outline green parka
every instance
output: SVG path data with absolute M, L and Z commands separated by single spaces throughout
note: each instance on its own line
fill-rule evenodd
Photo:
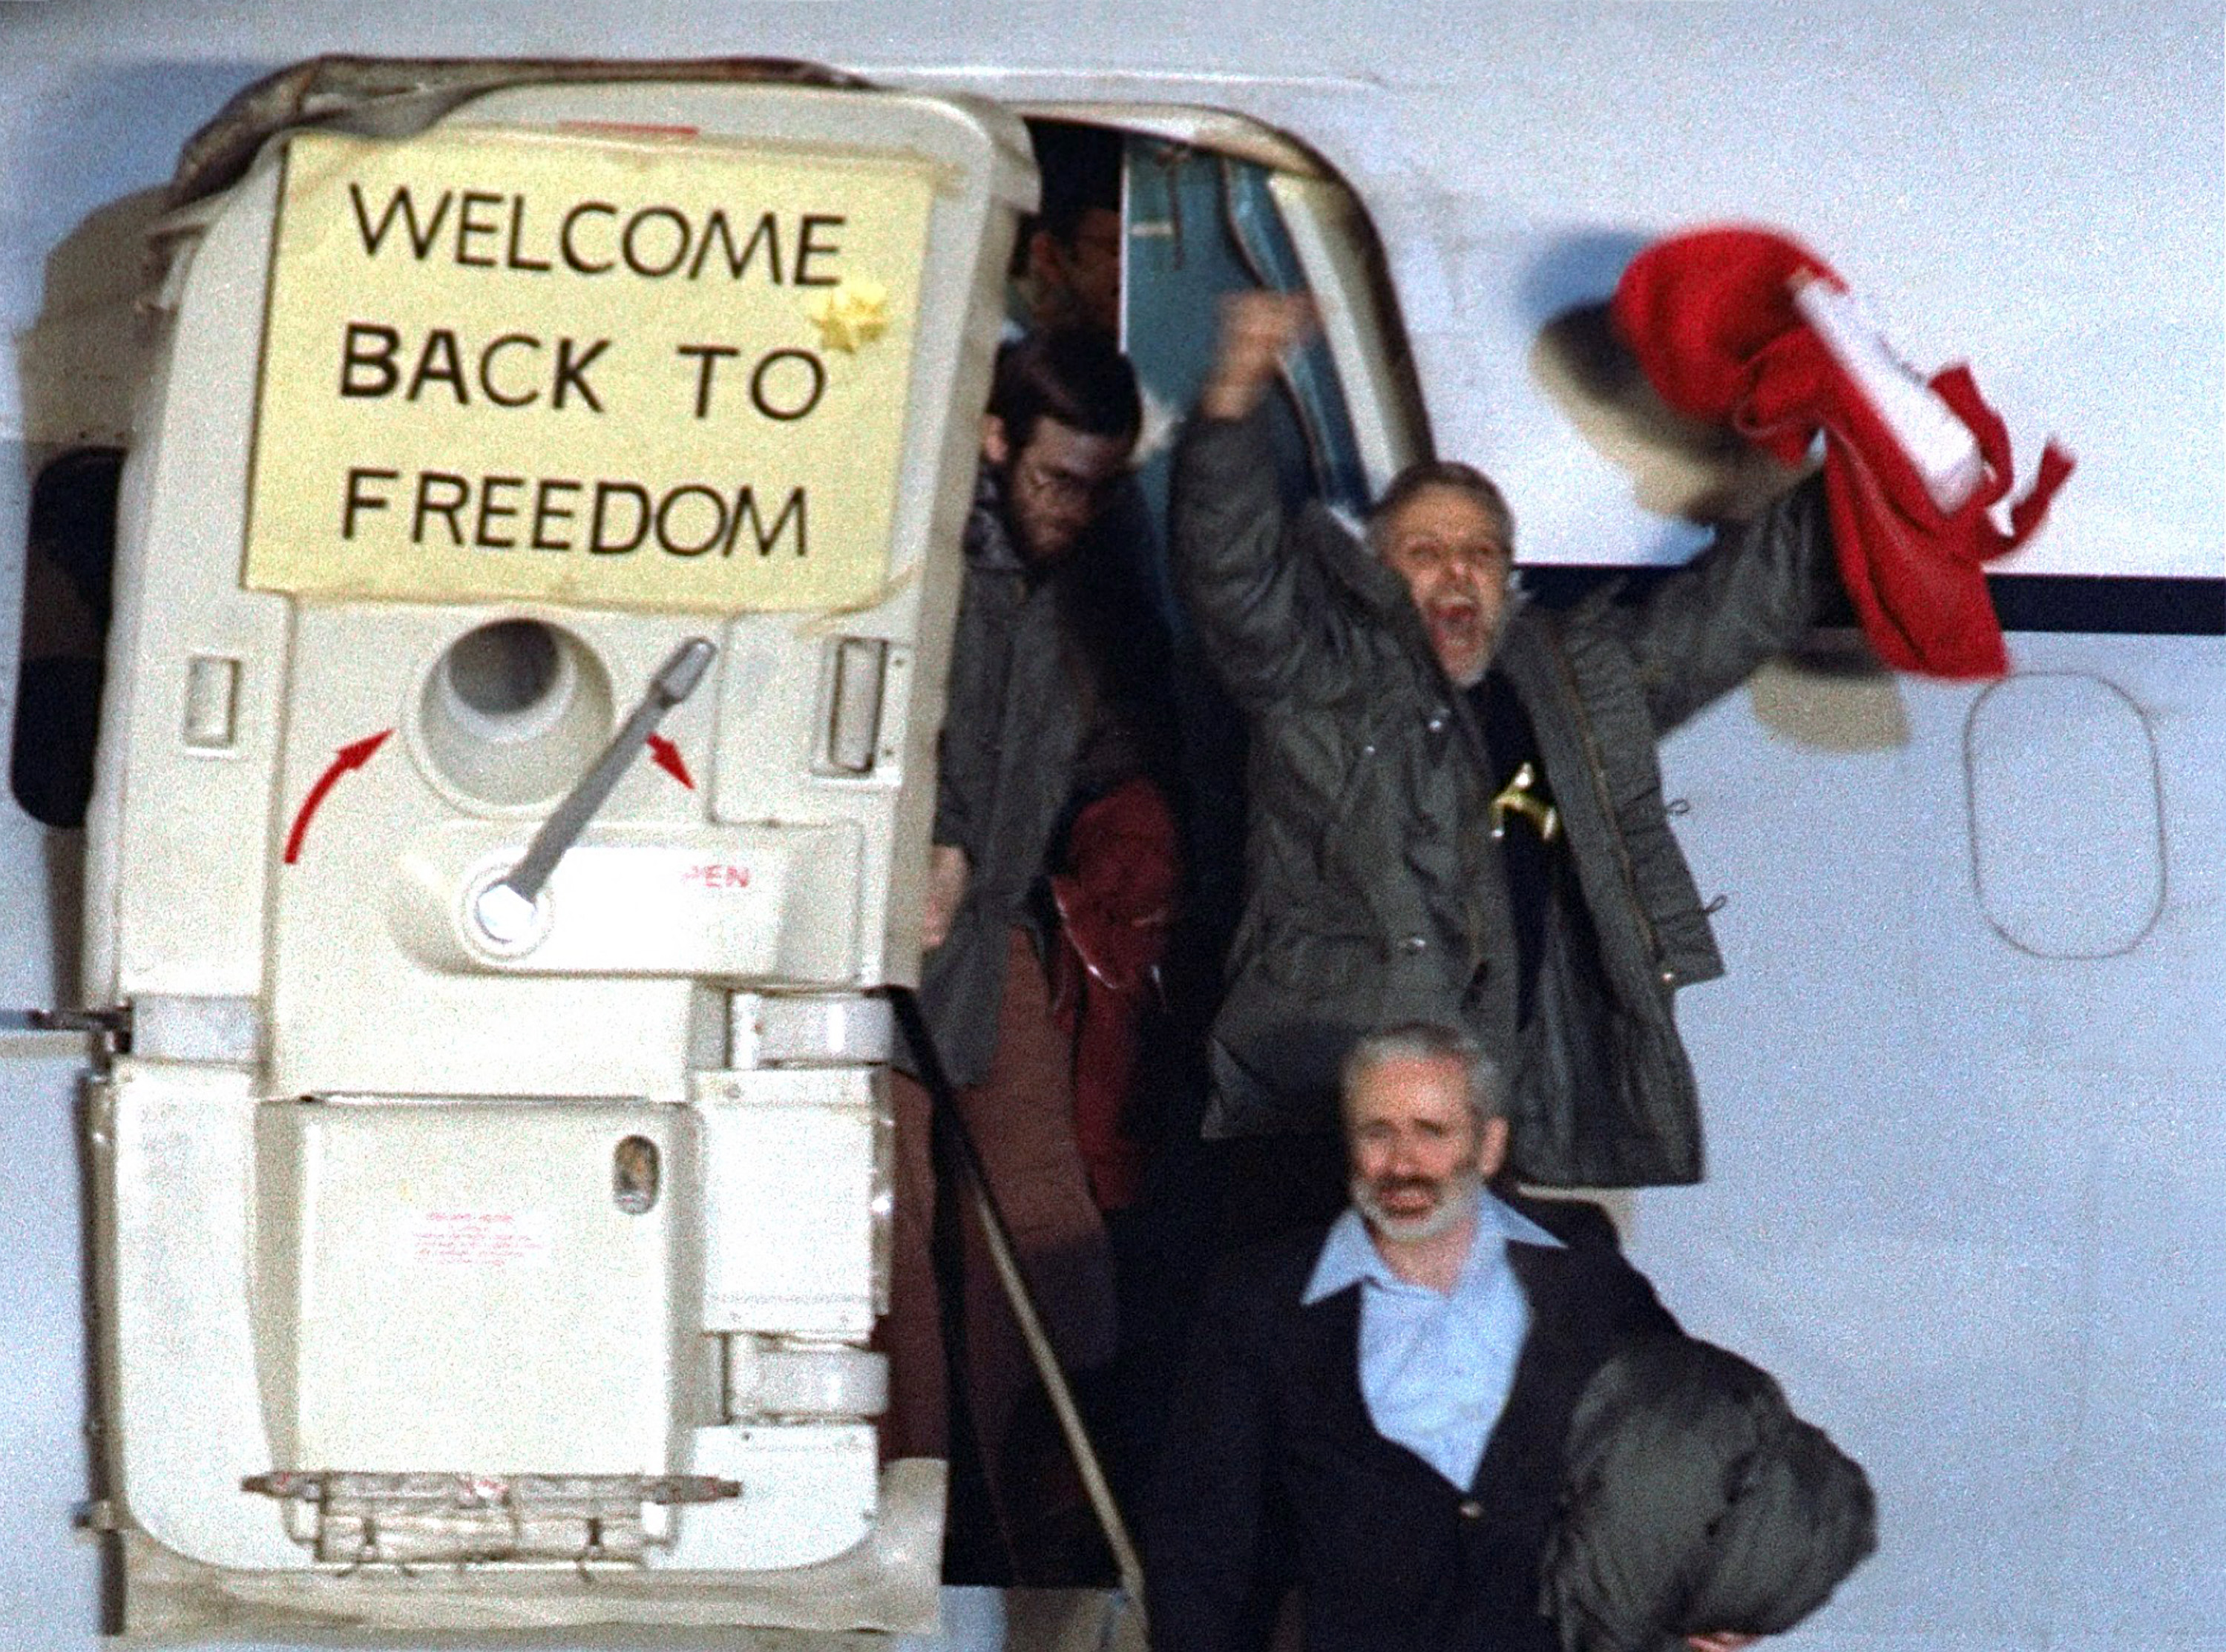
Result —
M 1195 626 L 1250 726 L 1247 896 L 1209 1052 L 1215 1082 L 1205 1132 L 1216 1138 L 1334 1128 L 1336 1065 L 1355 1037 L 1390 1023 L 1422 1019 L 1468 1026 L 1511 1074 L 1512 1167 L 1538 1185 L 1606 1186 L 1695 1182 L 1702 1172 L 1697 1088 L 1671 1013 L 1676 988 L 1723 973 L 1706 914 L 1666 817 L 1655 740 L 1804 633 L 1834 578 L 1821 492 L 1805 483 L 1632 603 L 1607 592 L 1563 616 L 1517 606 L 1494 658 L 1527 713 L 1574 867 L 1573 890 L 1549 905 L 1530 1014 L 1517 1026 L 1514 948 L 1504 869 L 1487 828 L 1489 763 L 1475 716 L 1438 665 L 1403 582 L 1319 508 L 1285 524 L 1263 417 L 1238 422 L 1193 418 L 1177 456 L 1170 522 L 1177 577 Z
M 1741 1357 L 1696 1338 L 1657 1335 L 1633 1339 L 1591 1375 L 1570 1420 L 1560 1504 L 1542 1563 L 1540 1611 L 1555 1625 L 1562 1652 L 1684 1652 L 1688 1635 L 1724 1633 L 1782 1635 L 1816 1611 L 1876 1546 L 1876 1499 L 1864 1471 L 1820 1429 L 1794 1415 L 1777 1381 Z

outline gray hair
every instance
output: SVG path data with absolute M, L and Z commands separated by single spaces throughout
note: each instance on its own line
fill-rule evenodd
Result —
M 1476 467 L 1453 461 L 1425 460 L 1411 463 L 1393 478 L 1366 515 L 1365 538 L 1371 550 L 1380 555 L 1390 521 L 1406 504 L 1422 492 L 1434 487 L 1463 494 L 1484 511 L 1508 557 L 1512 558 L 1516 535 L 1514 516 L 1501 490 L 1492 480 Z
M 1358 1084 L 1374 1069 L 1394 1060 L 1453 1060 L 1462 1064 L 1466 1080 L 1466 1100 L 1479 1127 L 1505 1114 L 1505 1085 L 1501 1069 L 1474 1039 L 1462 1031 L 1437 1022 L 1415 1021 L 1393 1026 L 1365 1034 L 1350 1048 L 1340 1066 L 1340 1103 L 1347 1106 Z

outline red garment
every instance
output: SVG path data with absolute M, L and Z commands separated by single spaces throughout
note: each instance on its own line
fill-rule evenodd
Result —
M 1163 797 L 1149 781 L 1132 779 L 1079 811 L 1069 836 L 1069 872 L 1051 880 L 1053 898 L 1061 918 L 1061 937 L 1054 966 L 1054 991 L 1060 1026 L 1074 1034 L 1074 1127 L 1097 1204 L 1103 1210 L 1122 1210 L 1135 1201 L 1142 1179 L 1146 1151 L 1125 1129 L 1139 1023 L 1167 943 L 1180 873 L 1177 828 Z
M 1819 428 L 1825 433 L 1825 483 L 1841 575 L 1865 634 L 1887 665 L 1947 677 L 1995 677 L 2007 666 L 1982 566 L 2020 545 L 2040 524 L 2050 500 L 2073 466 L 2068 455 L 2049 443 L 2032 490 L 2011 509 L 2011 532 L 2000 533 L 1987 514 L 2013 486 L 2007 431 L 1961 364 L 1936 375 L 1930 385 L 1976 439 L 1986 474 L 1974 493 L 1952 511 L 1943 511 L 1870 398 L 1795 309 L 1794 283 L 1805 276 L 1845 289 L 1838 276 L 1804 247 L 1766 230 L 1720 227 L 1674 237 L 1648 246 L 1625 272 L 1611 306 L 1618 328 L 1656 389 L 1672 407 L 1694 417 L 1731 425 L 1790 465 L 1803 462 Z

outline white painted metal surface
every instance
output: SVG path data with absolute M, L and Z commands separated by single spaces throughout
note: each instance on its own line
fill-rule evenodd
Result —
M 1282 126 L 1328 159 L 1358 190 L 1382 233 L 1441 452 L 1483 461 L 1510 487 L 1532 558 L 1674 560 L 1692 537 L 1638 507 L 1632 478 L 1574 432 L 1533 365 L 1542 326 L 1600 297 L 1629 250 L 1673 226 L 1736 218 L 1794 230 L 1876 301 L 1898 345 L 1926 367 L 1968 353 L 2026 454 L 2058 431 L 2083 464 L 2024 571 L 2215 577 L 2222 571 L 2220 6 L 2191 0 L 2123 13 L 2052 0 L 2009 6 L 1549 3 L 1353 8 L 1294 0 L 1204 13 L 1171 0 L 1051 18 L 998 4 L 946 13 L 865 3 L 542 6 L 468 15 L 425 2 L 175 16 L 107 3 L 0 7 L 0 555 L 20 544 L 30 475 L 63 444 L 122 432 L 139 341 L 126 306 L 131 235 L 184 137 L 248 79 L 313 52 L 793 53 L 905 85 L 1038 102 L 1219 105 Z M 2166 896 L 2157 924 L 2123 956 L 2033 958 L 2004 942 L 1988 914 L 2032 915 L 2046 892 L 1975 886 L 1973 797 L 1962 754 L 1977 690 L 1908 683 L 1892 689 L 1905 741 L 1828 753 L 1792 746 L 1735 696 L 1677 738 L 1667 763 L 1702 887 L 1732 897 L 1717 920 L 1732 973 L 1682 1006 L 1709 1109 L 1710 1182 L 1638 1201 L 1638 1251 L 1687 1324 L 1759 1358 L 1871 1469 L 1882 1493 L 1884 1547 L 1822 1617 L 1786 1642 L 1818 1652 L 2197 1652 L 2226 1644 L 2225 1325 L 2214 1283 L 2226 1259 L 2226 1033 L 2221 1033 L 2226 675 L 2215 639 L 2024 634 L 2011 639 L 2020 667 L 2107 682 L 2137 707 L 2155 743 Z M 8 1048 L 1 1184 L 15 1213 L 0 1330 L 9 1380 L 0 1584 L 26 1645 L 92 1644 L 91 1552 L 67 1539 L 82 1402 L 70 1068 L 47 1044 Z M 10 1001 L 49 1004 L 73 977 L 68 839 L 0 806 Z M 2109 788 L 2038 789 L 2050 840 L 2081 855 L 2123 836 Z M 1039 1626 L 1022 1608 L 958 1592 L 944 1619 L 955 1642 L 988 1647 Z M 753 664 L 749 703 L 817 702 L 817 666 Z M 0 578 L 0 689 L 12 685 L 19 578 Z M 187 1014 L 204 1061 L 259 1037 Z M 213 856 L 231 852 L 215 822 L 179 822 Z M 253 988 L 212 970 L 194 988 L 241 1001 Z M 1990 811 L 1985 841 L 2031 841 Z M 259 692 L 244 650 L 239 705 Z
M 456 109 L 403 149 L 320 145 L 294 178 L 283 140 L 265 145 L 245 181 L 175 232 L 120 517 L 111 689 L 92 819 L 85 1002 L 149 1007 L 145 1039 L 98 1080 L 92 1210 L 109 1236 L 93 1263 L 113 1517 L 128 1532 L 125 1625 L 177 1628 L 167 1580 L 175 1572 L 314 1617 L 337 1576 L 433 1563 L 445 1580 L 347 1608 L 370 1623 L 728 1618 L 739 1581 L 793 1598 L 746 1621 L 904 1629 L 933 1618 L 934 1477 L 881 1475 L 872 1420 L 887 1402 L 881 1357 L 864 1346 L 886 1296 L 887 1121 L 865 990 L 915 969 L 914 892 L 891 872 L 921 857 L 929 797 L 905 782 L 931 753 L 976 429 L 945 410 L 982 397 L 1014 211 L 1033 191 L 1017 122 L 938 99 L 738 83 L 498 92 Z M 538 355 L 568 315 L 521 234 L 546 159 L 563 148 L 678 199 L 698 158 L 835 208 L 749 266 L 743 220 L 713 276 L 831 288 L 865 319 L 817 357 L 790 340 L 814 312 L 777 298 L 772 335 L 817 397 L 891 327 L 899 390 L 875 438 L 848 431 L 809 473 L 822 546 L 853 517 L 888 520 L 863 606 L 684 599 L 665 562 L 644 565 L 625 605 L 465 598 L 513 563 L 414 562 L 387 600 L 340 599 L 257 559 L 252 480 L 306 425 L 274 435 L 273 394 L 332 395 L 274 383 L 287 246 L 329 247 L 302 228 L 332 168 L 405 156 L 380 219 L 351 182 L 362 271 L 349 315 L 391 315 L 404 301 L 380 288 L 443 256 L 510 283 L 428 340 L 508 325 L 508 356 Z M 541 887 L 523 925 L 487 928 L 480 905 L 682 642 L 712 632 L 711 686 L 675 708 Z M 455 197 L 400 193 L 455 153 L 520 182 L 503 261 L 479 249 L 462 206 L 452 251 L 428 227 Z M 454 401 L 448 463 L 467 464 L 475 426 L 537 403 L 482 359 L 466 382 L 429 341 L 417 362 Z M 399 390 L 377 321 L 347 322 L 337 403 Z M 618 408 L 620 448 L 652 462 L 690 418 L 684 394 Z M 606 431 L 588 362 L 633 343 L 564 337 L 556 370 L 582 435 Z M 904 264 L 841 278 L 840 237 L 887 246 L 881 219 L 918 200 Z M 343 545 L 366 505 L 394 447 L 358 436 L 340 499 Z M 674 1576 L 662 1606 L 599 1597 L 592 1571 L 646 1565 Z M 609 258 L 566 252 L 568 277 L 665 268 L 615 228 Z M 585 511 L 576 480 L 533 494 L 536 542 Z M 518 544 L 481 502 L 465 558 Z M 880 1599 L 809 1573 L 843 1556 Z M 650 204 L 625 221 L 670 232 L 680 209 Z M 693 417 L 704 418 L 715 347 L 703 346 Z M 791 576 L 810 577 L 799 490 Z M 874 681 L 823 694 L 832 661 Z M 805 417 L 788 380 L 767 422 Z M 766 995 L 801 990 L 798 1012 L 766 1012 Z

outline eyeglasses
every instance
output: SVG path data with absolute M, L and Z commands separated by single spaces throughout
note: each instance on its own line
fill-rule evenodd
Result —
M 1064 467 L 1031 452 L 1021 456 L 1014 467 L 1014 479 L 1020 488 L 1048 502 L 1085 507 L 1097 504 L 1107 496 L 1120 477 L 1118 469 L 1103 475 L 1084 469 Z

